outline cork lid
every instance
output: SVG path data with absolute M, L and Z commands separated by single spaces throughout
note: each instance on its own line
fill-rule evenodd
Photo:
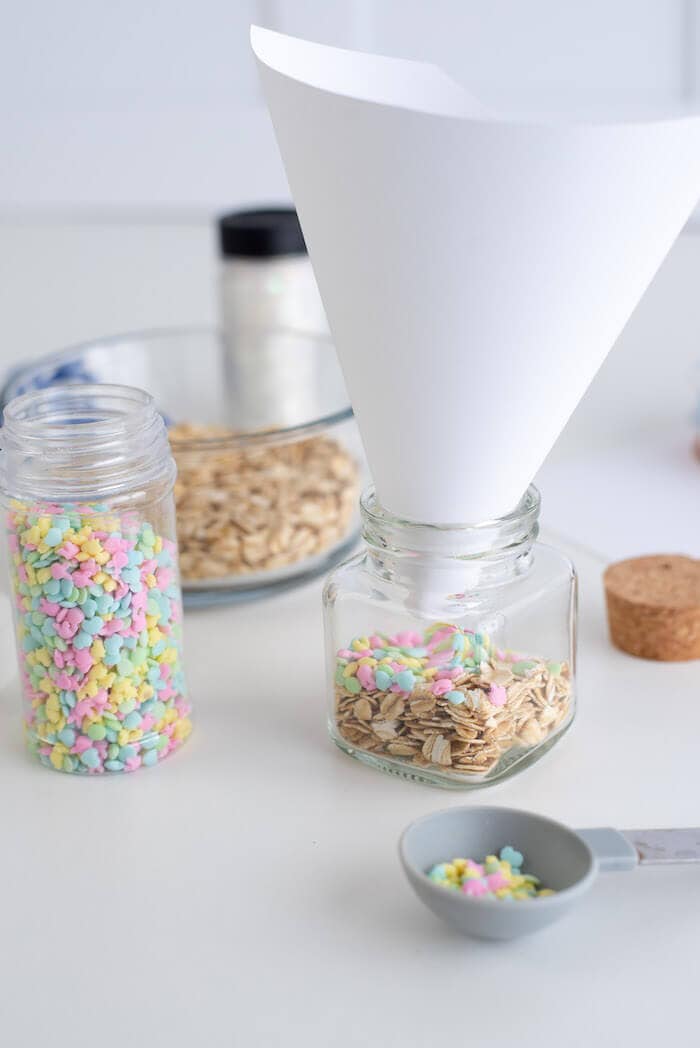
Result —
M 618 597 L 636 604 L 644 604 L 651 607 L 680 609 L 700 607 L 700 561 L 686 556 L 667 554 L 659 554 L 625 560 L 609 566 L 604 576 L 606 590 Z

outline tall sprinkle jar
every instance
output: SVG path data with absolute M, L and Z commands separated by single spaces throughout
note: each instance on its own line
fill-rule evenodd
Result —
M 540 495 L 532 485 L 514 511 L 503 518 L 474 525 L 432 525 L 398 519 L 381 507 L 372 488 L 360 499 L 365 549 L 338 567 L 329 577 L 324 592 L 331 736 L 342 750 L 372 766 L 402 777 L 445 787 L 467 788 L 487 785 L 530 764 L 548 750 L 571 723 L 574 715 L 574 667 L 576 616 L 576 575 L 569 560 L 556 550 L 537 542 Z
M 45 766 L 71 773 L 127 772 L 154 765 L 180 746 L 192 729 L 182 662 L 182 605 L 178 572 L 173 493 L 175 471 L 162 418 L 148 393 L 124 386 L 78 385 L 41 390 L 17 398 L 5 408 L 0 459 L 0 485 L 4 499 L 25 729 L 29 749 Z

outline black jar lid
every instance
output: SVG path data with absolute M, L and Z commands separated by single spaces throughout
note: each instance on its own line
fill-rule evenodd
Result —
M 293 208 L 280 208 L 242 210 L 221 216 L 218 221 L 220 249 L 222 257 L 272 258 L 282 256 L 306 254 L 306 246 L 297 214 Z

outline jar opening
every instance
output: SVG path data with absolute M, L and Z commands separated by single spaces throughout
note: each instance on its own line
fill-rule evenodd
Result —
M 360 499 L 363 530 L 363 536 L 370 546 L 412 556 L 424 554 L 434 557 L 466 559 L 482 557 L 492 554 L 513 555 L 532 545 L 538 535 L 538 520 L 541 501 L 539 491 L 534 485 L 530 485 L 517 506 L 508 514 L 492 520 L 474 523 L 436 524 L 406 520 L 393 515 L 379 503 L 374 487 L 367 488 Z
M 6 494 L 22 498 L 77 498 L 89 500 L 115 496 L 144 487 L 160 480 L 173 482 L 174 470 L 164 422 L 149 394 L 139 389 L 118 385 L 77 384 L 72 386 L 52 387 L 22 395 L 9 403 L 4 411 L 0 468 L 0 483 Z

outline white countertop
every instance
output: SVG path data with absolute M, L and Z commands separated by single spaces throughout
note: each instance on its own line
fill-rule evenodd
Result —
M 466 1043 L 507 1047 L 690 1044 L 697 1019 L 695 970 L 700 927 L 700 868 L 682 867 L 603 876 L 579 911 L 538 936 L 503 946 L 462 940 L 423 909 L 402 878 L 395 840 L 407 821 L 442 806 L 490 802 L 531 808 L 577 826 L 604 824 L 627 827 L 700 824 L 700 663 L 657 665 L 616 653 L 607 640 L 600 575 L 604 562 L 580 533 L 562 545 L 574 557 L 581 579 L 579 714 L 571 731 L 538 764 L 503 784 L 469 794 L 441 791 L 385 777 L 340 754 L 326 738 L 319 582 L 258 603 L 186 613 L 186 660 L 197 730 L 185 748 L 154 771 L 88 780 L 51 773 L 23 754 L 11 644 L 6 628 L 0 718 L 0 1043 L 14 1048 L 144 1045 L 273 1046 L 417 1048 Z M 1 360 L 116 328 L 211 319 L 204 263 L 187 298 L 192 257 L 153 278 L 152 303 L 144 293 L 154 259 L 194 245 L 205 263 L 206 230 L 166 230 L 10 229 L 0 248 L 0 269 L 10 274 L 11 304 L 0 312 Z M 700 260 L 700 238 L 685 237 L 668 263 L 683 282 Z M 52 313 L 32 303 L 50 268 Z M 114 322 L 116 292 L 124 307 L 124 322 Z M 657 298 L 655 316 L 670 303 L 666 292 Z M 150 316 L 153 301 L 172 313 Z M 667 536 L 659 530 L 656 548 L 665 549 Z M 688 300 L 689 325 L 699 306 Z M 578 487 L 570 498 L 589 497 Z

